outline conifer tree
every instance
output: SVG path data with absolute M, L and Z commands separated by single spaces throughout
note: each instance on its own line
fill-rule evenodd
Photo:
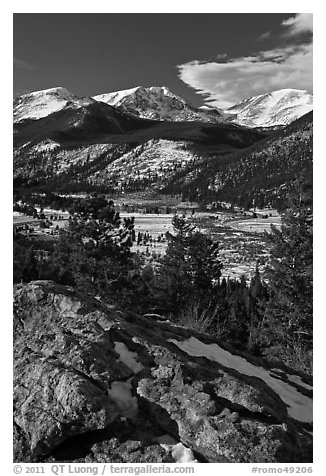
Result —
M 286 212 L 280 231 L 273 226 L 269 239 L 271 243 L 271 256 L 268 277 L 271 296 L 266 310 L 262 335 L 263 342 L 267 347 L 271 347 L 270 352 L 277 348 L 284 348 L 286 352 L 293 353 L 299 348 L 310 351 L 312 346 L 312 318 L 313 276 L 312 272 L 313 254 L 312 212 L 310 207 L 297 207 Z
M 59 242 L 56 247 L 52 261 L 53 270 L 56 280 L 67 280 L 81 290 L 105 297 L 109 294 L 114 295 L 118 289 L 121 295 L 129 282 L 129 273 L 133 271 L 134 264 L 131 251 L 134 223 L 133 219 L 121 220 L 119 215 L 115 210 L 113 202 L 108 202 L 105 198 L 96 196 L 76 203 L 72 211 L 74 214 L 67 230 L 61 230 Z
M 193 299 L 202 299 L 208 294 L 214 285 L 220 278 L 222 265 L 218 258 L 218 244 L 213 242 L 210 238 L 198 231 L 187 222 L 184 216 L 175 215 L 172 222 L 175 233 L 167 235 L 168 245 L 165 256 L 162 258 L 158 272 L 157 287 L 157 294 L 161 301 L 169 308 L 171 312 L 175 312 L 183 305 Z

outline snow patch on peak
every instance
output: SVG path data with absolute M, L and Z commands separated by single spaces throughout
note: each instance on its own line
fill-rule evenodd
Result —
M 87 97 L 79 97 L 72 94 L 65 87 L 56 87 L 48 89 L 32 92 L 19 97 L 14 102 L 14 122 L 19 122 L 28 119 L 39 119 L 68 107 L 77 108 L 95 102 L 94 99 Z
M 170 88 L 165 87 L 167 86 L 162 86 L 161 88 L 165 94 L 172 94 L 172 92 L 168 89 Z
M 94 96 L 93 97 L 94 100 L 101 102 L 103 102 L 112 106 L 116 106 L 119 103 L 126 97 L 130 95 L 135 94 L 137 90 L 142 89 L 140 88 L 142 87 L 138 86 L 133 88 L 106 93 Z
M 199 109 L 205 111 L 209 111 L 216 110 L 218 109 L 213 106 L 211 106 L 207 104 L 205 105 L 199 106 Z
M 94 96 L 94 100 L 104 102 L 112 106 L 119 108 L 125 112 L 144 118 L 158 120 L 181 121 L 191 121 L 214 122 L 219 121 L 220 113 L 210 114 L 193 107 L 183 98 L 175 94 L 167 86 L 159 86 L 143 87 L 137 86 L 137 87 L 125 90 L 117 91 Z
M 184 100 L 180 97 L 179 97 L 173 93 L 172 92 L 170 89 L 165 86 L 153 86 L 149 88 L 148 89 L 152 92 L 158 94 L 162 94 L 162 93 L 167 96 L 173 97 L 177 97 L 182 100 Z
M 160 95 L 162 94 L 173 97 L 177 97 L 167 88 L 165 86 L 161 87 L 156 86 L 146 87 L 138 86 L 133 88 L 106 93 L 98 95 L 93 97 L 96 101 L 104 102 L 112 106 L 120 106 L 122 101 L 126 98 L 137 95 Z
M 71 97 L 73 96 L 66 88 L 62 87 L 54 87 L 48 89 L 36 91 L 30 93 L 22 96 L 21 97 L 29 96 L 48 95 L 59 95 L 63 97 Z
M 313 96 L 304 90 L 294 89 L 281 89 L 246 99 L 235 105 L 225 110 L 224 113 L 229 114 L 229 121 L 242 125 L 252 127 L 264 127 L 280 125 L 287 125 L 313 109 Z

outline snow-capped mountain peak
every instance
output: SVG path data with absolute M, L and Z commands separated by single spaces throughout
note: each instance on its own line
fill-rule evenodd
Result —
M 112 106 L 117 107 L 128 113 L 144 118 L 158 120 L 181 121 L 195 121 L 212 122 L 219 121 L 219 114 L 209 114 L 194 107 L 181 97 L 173 93 L 170 89 L 165 86 L 157 86 L 145 87 L 139 86 L 134 88 L 112 92 L 95 96 L 93 98 L 98 101 L 104 102 Z
M 14 117 L 14 122 L 19 122 L 26 119 L 39 119 L 67 107 L 77 108 L 95 102 L 91 97 L 80 97 L 76 96 L 63 87 L 55 87 L 48 89 L 32 92 L 21 96 L 14 101 L 14 107 L 13 111 Z
M 265 127 L 281 125 L 287 125 L 305 114 L 309 112 L 313 109 L 313 95 L 304 90 L 292 89 L 282 89 L 249 98 L 223 111 L 229 115 L 229 120 L 235 123 L 251 127 Z
M 93 97 L 94 100 L 105 102 L 115 106 L 119 104 L 124 98 L 129 97 L 135 95 L 161 95 L 173 97 L 178 97 L 170 91 L 167 87 L 163 86 L 153 86 L 149 87 L 137 86 L 137 87 L 121 90 L 111 92 L 98 95 Z M 185 101 L 180 97 L 178 98 L 183 101 Z
M 55 87 L 47 89 L 36 91 L 26 94 L 20 97 L 25 97 L 29 96 L 33 97 L 46 96 L 52 95 L 53 96 L 57 96 L 67 100 L 71 98 L 72 94 L 68 92 L 67 88 L 61 87 Z
M 209 105 L 196 108 L 165 86 L 154 86 L 148 87 L 138 86 L 133 88 L 106 93 L 92 97 L 79 97 L 71 93 L 65 87 L 56 87 L 44 90 L 32 92 L 19 97 L 14 102 L 14 122 L 19 122 L 28 119 L 39 119 L 66 108 L 77 109 L 87 105 L 102 102 L 138 117 L 163 121 L 195 121 L 216 123 L 221 122 L 229 122 L 248 127 L 271 127 L 283 125 L 287 125 L 312 110 L 313 106 L 313 96 L 306 91 L 295 89 L 282 89 L 251 97 L 223 111 Z
M 93 99 L 97 101 L 104 102 L 112 106 L 116 106 L 126 97 L 133 94 L 139 89 L 142 87 L 138 86 L 133 88 L 106 93 L 98 95 L 93 97 Z

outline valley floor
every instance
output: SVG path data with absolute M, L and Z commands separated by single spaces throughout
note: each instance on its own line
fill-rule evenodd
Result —
M 214 241 L 219 241 L 220 257 L 223 264 L 222 277 L 239 278 L 243 275 L 248 282 L 254 274 L 257 262 L 263 277 L 269 255 L 269 250 L 263 233 L 270 230 L 271 225 L 280 226 L 281 218 L 275 210 L 262 210 L 257 213 L 257 217 L 252 217 L 253 213 L 245 215 L 241 212 L 188 212 L 188 216 L 192 223 L 202 231 L 210 235 Z M 121 218 L 134 217 L 135 221 L 135 230 L 136 240 L 133 246 L 133 252 L 144 253 L 150 261 L 154 261 L 160 256 L 164 255 L 167 244 L 166 233 L 173 232 L 172 222 L 173 214 L 155 213 L 127 212 L 120 212 Z M 15 212 L 13 216 L 14 229 L 28 226 L 32 229 L 27 233 L 37 236 L 56 235 L 59 228 L 67 226 L 69 213 L 45 208 L 44 212 L 46 219 L 50 220 L 47 227 L 40 227 L 40 220 Z M 143 235 L 139 241 L 139 234 Z
M 269 210 L 270 216 L 263 218 L 266 214 L 261 213 L 255 218 L 240 217 L 238 213 L 222 212 L 215 213 L 199 212 L 190 215 L 190 220 L 202 231 L 208 234 L 220 244 L 220 256 L 223 263 L 222 277 L 239 278 L 243 275 L 248 282 L 254 274 L 257 262 L 263 276 L 269 256 L 269 252 L 264 233 L 270 230 L 271 225 L 280 226 L 281 218 L 275 211 Z M 146 242 L 134 243 L 133 251 L 146 254 L 154 259 L 158 255 L 164 255 L 167 244 L 164 233 L 173 231 L 171 222 L 172 214 L 155 214 L 129 213 L 121 212 L 122 217 L 134 216 L 136 237 L 138 233 L 149 234 L 150 239 Z

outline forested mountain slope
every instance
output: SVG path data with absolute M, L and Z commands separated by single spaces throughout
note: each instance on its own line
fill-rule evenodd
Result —
M 104 184 L 109 189 L 120 187 L 129 164 L 133 166 L 130 179 L 143 181 L 148 179 L 147 169 L 155 175 L 156 171 L 150 171 L 155 144 L 167 144 L 167 149 L 159 147 L 160 153 L 156 153 L 156 165 L 158 169 L 166 165 L 166 157 L 175 144 L 196 144 L 200 148 L 204 146 L 226 153 L 238 149 L 243 149 L 266 136 L 260 132 L 233 125 L 202 123 L 204 122 L 178 122 L 156 121 L 138 118 L 103 103 L 98 102 L 74 109 L 69 108 L 63 109 L 38 120 L 24 121 L 16 124 L 14 136 L 14 177 L 22 183 L 36 184 L 51 181 L 69 187 L 76 183 L 95 186 Z M 116 167 L 112 168 L 112 164 L 126 154 L 130 154 L 125 157 L 123 169 Z M 171 166 L 177 168 L 182 165 L 183 158 L 176 155 Z M 188 153 L 188 158 L 197 160 L 197 156 Z M 168 177 L 163 173 L 159 178 L 164 180 Z M 148 154 L 141 153 L 148 150 Z
M 302 193 L 302 198 L 312 197 L 312 146 L 313 116 L 311 112 L 291 124 L 284 129 L 257 143 L 244 151 L 237 151 L 222 158 L 210 158 L 199 164 L 195 164 L 187 170 L 179 171 L 165 188 L 165 192 L 181 192 L 187 197 L 193 200 L 214 201 L 225 201 L 245 207 L 255 206 L 260 207 L 271 205 L 281 209 L 285 207 L 290 196 Z

